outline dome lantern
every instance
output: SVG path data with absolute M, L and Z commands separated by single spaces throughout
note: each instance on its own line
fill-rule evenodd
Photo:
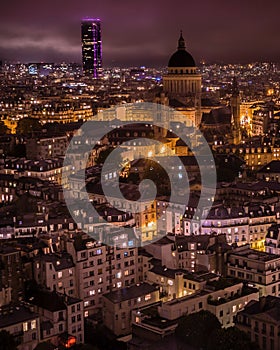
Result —
M 182 29 L 180 32 L 180 37 L 178 41 L 178 50 L 184 50 L 186 49 L 185 45 L 185 41 L 182 34 Z
M 185 42 L 181 30 L 180 35 L 180 37 L 179 37 L 177 50 L 171 57 L 168 64 L 168 67 L 172 68 L 173 67 L 196 67 L 195 61 L 190 53 L 186 51 Z

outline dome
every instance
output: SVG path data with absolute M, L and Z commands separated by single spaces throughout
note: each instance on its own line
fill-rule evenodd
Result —
M 168 65 L 168 67 L 195 67 L 196 65 L 194 60 L 192 56 L 186 51 L 179 51 L 179 50 L 173 54 L 170 59 Z
M 192 55 L 185 50 L 185 42 L 181 31 L 180 39 L 179 37 L 178 44 L 178 48 L 177 50 L 171 57 L 168 64 L 168 67 L 195 67 L 196 65 Z

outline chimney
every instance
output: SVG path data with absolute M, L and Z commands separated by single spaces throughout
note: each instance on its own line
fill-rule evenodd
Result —
M 262 312 L 266 304 L 266 296 L 265 298 L 264 296 L 259 299 L 260 307 L 260 309 Z

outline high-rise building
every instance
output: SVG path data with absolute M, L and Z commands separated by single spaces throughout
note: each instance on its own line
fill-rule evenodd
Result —
M 90 76 L 94 78 L 98 78 L 102 71 L 102 51 L 101 28 L 101 23 L 99 19 L 86 18 L 82 20 L 81 30 L 82 38 L 82 46 L 83 66 L 83 70 L 85 75 Z

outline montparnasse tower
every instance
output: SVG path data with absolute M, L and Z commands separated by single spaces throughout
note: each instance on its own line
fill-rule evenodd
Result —
M 186 50 L 185 41 L 183 37 L 182 30 L 178 41 L 178 45 L 177 50 L 171 57 L 168 64 L 168 70 L 167 74 L 163 76 L 163 89 L 165 94 L 169 97 L 178 97 L 182 98 L 187 102 L 192 101 L 193 105 L 195 108 L 195 122 L 196 126 L 199 126 L 201 119 L 201 75 L 197 73 L 197 69 L 196 64 L 191 54 Z

